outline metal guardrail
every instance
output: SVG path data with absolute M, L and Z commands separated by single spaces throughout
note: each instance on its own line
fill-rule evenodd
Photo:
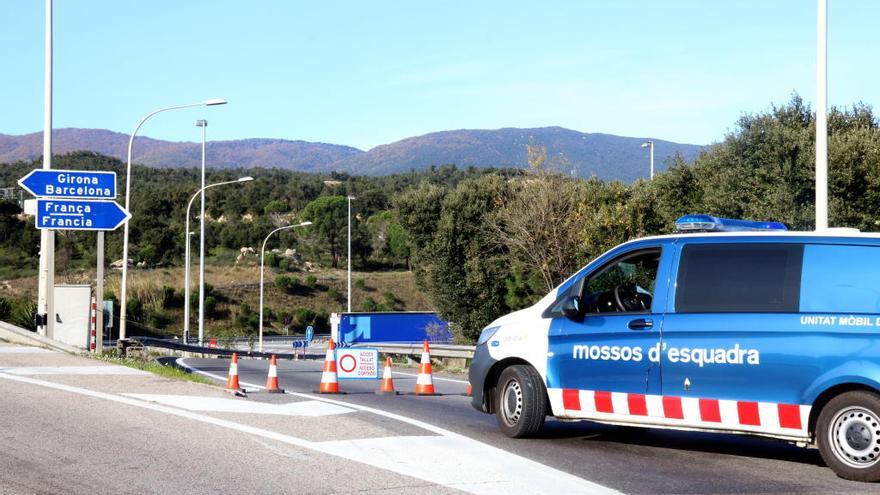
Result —
M 294 353 L 263 352 L 253 351 L 243 349 L 217 348 L 203 347 L 197 345 L 185 344 L 179 341 L 160 339 L 148 337 L 131 337 L 130 341 L 136 341 L 145 347 L 154 347 L 198 354 L 213 355 L 224 357 L 229 357 L 236 352 L 240 357 L 261 358 L 268 358 L 273 355 L 280 359 L 295 359 Z M 353 344 L 354 348 L 361 347 L 376 348 L 380 353 L 389 354 L 419 356 L 422 351 L 422 343 L 384 343 L 380 344 Z M 431 357 L 448 358 L 457 358 L 472 359 L 476 347 L 465 345 L 443 344 L 431 344 Z M 289 338 L 292 342 L 300 339 L 295 339 L 291 336 L 283 339 L 272 339 L 279 342 Z
M 461 358 L 472 359 L 475 351 L 475 346 L 446 344 L 430 344 L 431 357 Z M 422 351 L 422 343 L 393 343 L 371 344 L 356 344 L 352 347 L 366 347 L 378 349 L 380 353 L 393 354 L 420 355 Z

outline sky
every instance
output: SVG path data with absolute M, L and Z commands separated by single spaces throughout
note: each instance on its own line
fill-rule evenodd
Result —
M 416 135 L 451 129 L 560 126 L 584 132 L 599 132 L 696 144 L 717 142 L 733 129 L 739 116 L 788 102 L 795 91 L 809 102 L 815 101 L 816 0 L 660 1 L 431 1 L 155 0 L 136 2 L 113 0 L 54 0 L 54 127 L 104 128 L 128 134 L 142 117 L 156 108 L 217 98 L 227 98 L 229 105 L 163 113 L 150 119 L 138 134 L 173 141 L 199 141 L 195 119 L 209 119 L 208 139 L 278 138 L 335 143 L 366 149 Z M 0 133 L 16 135 L 40 131 L 43 125 L 43 74 L 44 1 L 2 0 L 0 12 Z M 829 0 L 829 105 L 880 104 L 880 37 L 875 35 L 880 3 L 873 0 Z

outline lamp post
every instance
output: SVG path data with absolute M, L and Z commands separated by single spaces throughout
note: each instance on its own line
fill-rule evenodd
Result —
M 190 237 L 191 234 L 189 228 L 191 206 L 196 198 L 203 195 L 205 190 L 213 187 L 244 182 L 252 181 L 253 177 L 247 176 L 233 181 L 227 181 L 211 184 L 203 187 L 196 192 L 190 199 L 186 210 L 185 231 L 185 272 L 184 295 L 184 321 L 183 342 L 186 343 L 190 334 L 189 330 L 190 312 L 190 291 L 191 285 L 190 278 L 191 274 Z M 203 336 L 201 333 L 202 328 L 200 326 L 199 344 L 202 345 Z
M 653 180 L 654 176 L 654 143 L 651 139 L 641 144 L 642 149 L 646 147 L 650 149 L 650 180 Z
M 203 106 L 208 106 L 223 105 L 227 103 L 225 99 L 211 99 L 203 102 L 167 107 L 155 110 L 141 119 L 132 132 L 128 146 L 127 158 L 126 177 L 125 209 L 130 212 L 131 171 L 132 149 L 133 141 L 140 127 L 152 116 L 159 113 L 171 110 Z M 129 227 L 130 219 L 125 221 L 123 235 L 122 272 L 120 294 L 120 318 L 119 339 L 126 339 L 127 294 Z
M 199 345 L 203 345 L 204 329 L 204 305 L 205 295 L 204 296 L 205 283 L 205 194 L 203 189 L 201 194 L 200 223 L 200 237 L 199 286 L 199 303 L 198 307 L 199 317 Z M 205 188 L 206 184 L 206 140 L 207 120 L 200 119 L 196 121 L 195 125 L 202 128 L 201 165 L 201 187 Z
M 352 308 L 352 270 L 351 263 L 352 259 L 351 252 L 351 201 L 356 198 L 348 194 L 347 198 L 348 206 L 348 232 L 347 275 L 347 312 L 351 314 Z
M 259 352 L 263 352 L 263 324 L 264 302 L 264 255 L 266 244 L 271 235 L 277 232 L 290 229 L 311 225 L 311 221 L 306 221 L 298 224 L 280 227 L 272 231 L 267 235 L 262 244 L 260 258 L 260 289 L 259 312 L 259 342 L 258 346 Z
M 816 86 L 817 96 L 816 100 L 815 173 L 815 227 L 817 231 L 828 228 L 828 157 L 827 106 L 827 0 L 817 0 L 817 43 Z

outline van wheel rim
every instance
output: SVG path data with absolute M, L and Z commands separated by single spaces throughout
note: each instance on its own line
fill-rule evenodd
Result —
M 506 383 L 503 389 L 501 400 L 502 411 L 505 422 L 508 426 L 513 426 L 517 424 L 522 414 L 523 406 L 523 396 L 521 384 L 516 380 L 511 380 Z
M 834 417 L 829 435 L 830 444 L 833 448 L 835 456 L 842 462 L 853 468 L 868 468 L 880 462 L 880 420 L 877 415 L 866 409 L 859 407 L 852 407 L 841 411 Z

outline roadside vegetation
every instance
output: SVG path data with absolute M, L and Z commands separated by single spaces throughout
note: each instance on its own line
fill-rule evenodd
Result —
M 114 353 L 106 352 L 95 358 L 106 362 L 137 369 L 145 371 L 168 378 L 184 380 L 205 384 L 216 385 L 217 383 L 209 378 L 195 373 L 192 373 L 172 365 L 165 365 L 157 361 L 152 356 L 144 358 L 137 358 L 133 357 L 125 358 L 117 356 Z
M 458 342 L 473 342 L 482 327 L 496 317 L 531 304 L 584 264 L 614 245 L 634 237 L 671 232 L 675 218 L 691 212 L 739 218 L 782 221 L 797 231 L 814 228 L 814 115 L 796 94 L 788 103 L 754 115 L 743 115 L 725 139 L 706 148 L 691 164 L 678 157 L 667 163 L 653 181 L 640 180 L 630 184 L 569 177 L 570 164 L 548 144 L 531 141 L 523 150 L 530 166 L 528 170 L 457 168 L 449 165 L 385 177 L 304 174 L 274 169 L 211 170 L 209 183 L 253 174 L 255 181 L 208 193 L 208 234 L 211 251 L 206 299 L 209 333 L 252 334 L 258 326 L 259 247 L 266 233 L 279 226 L 308 219 L 314 226 L 285 231 L 269 240 L 266 264 L 267 309 L 264 324 L 270 332 L 299 331 L 308 323 L 325 330 L 328 313 L 344 309 L 347 195 L 352 195 L 352 246 L 355 275 L 355 311 L 435 309 L 451 323 Z M 198 171 L 134 168 L 132 255 L 141 268 L 133 270 L 128 311 L 142 330 L 180 334 L 182 311 L 183 210 L 198 181 Z M 830 224 L 877 231 L 880 211 L 880 124 L 869 106 L 832 110 L 829 117 Z M 0 203 L 0 296 L 24 316 L 32 298 L 39 236 L 30 219 L 20 216 L 15 203 Z M 62 232 L 58 235 L 56 268 L 60 279 L 87 279 L 94 264 L 94 235 Z M 56 158 L 58 168 L 123 170 L 120 161 L 91 153 L 76 153 Z M 8 186 L 40 163 L 19 163 L 0 166 L 0 185 Z M 107 236 L 108 260 L 120 258 L 121 233 Z M 117 278 L 110 273 L 106 298 L 115 299 Z

